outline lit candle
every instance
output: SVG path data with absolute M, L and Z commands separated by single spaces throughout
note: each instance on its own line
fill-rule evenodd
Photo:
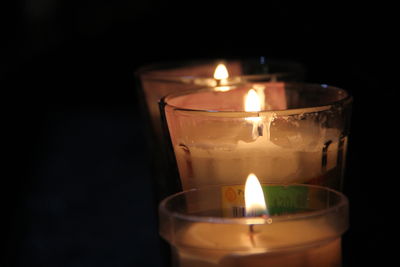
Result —
M 218 91 L 226 91 L 230 89 L 230 87 L 228 86 L 223 86 L 228 84 L 229 73 L 226 67 L 223 63 L 219 63 L 221 64 L 218 64 L 213 75 L 216 82 L 216 85 L 213 86 L 217 86 L 216 89 Z
M 302 185 L 294 186 L 264 186 L 264 190 L 275 189 L 275 198 L 283 198 L 287 201 L 292 199 L 297 210 L 292 210 L 282 214 L 271 214 L 271 216 L 234 218 L 221 216 L 221 193 L 224 187 L 214 187 L 180 193 L 163 201 L 160 206 L 160 233 L 171 245 L 177 266 L 184 267 L 188 266 L 211 267 L 277 266 L 341 266 L 341 236 L 347 228 L 347 201 L 343 194 L 321 187 Z M 267 207 L 262 191 L 261 186 L 254 175 L 250 175 L 246 184 L 245 194 L 252 197 L 246 197 L 246 208 L 251 213 L 266 214 Z M 274 208 L 282 202 L 272 201 L 268 205 Z M 296 195 L 290 194 L 294 191 L 301 192 Z
M 165 195 L 182 189 L 180 183 L 175 166 L 171 167 L 170 161 L 168 161 L 163 129 L 159 103 L 160 99 L 169 94 L 194 90 L 200 88 L 220 85 L 221 89 L 227 86 L 248 80 L 293 80 L 302 80 L 304 71 L 304 67 L 297 63 L 284 61 L 276 61 L 266 60 L 265 57 L 257 58 L 227 59 L 190 61 L 176 62 L 167 62 L 144 66 L 136 72 L 138 94 L 138 102 L 150 123 L 144 122 L 143 128 L 149 129 L 145 134 L 151 150 L 149 154 L 152 168 L 152 177 L 156 192 L 156 197 L 160 198 Z M 226 72 L 219 67 L 222 71 L 216 72 L 217 66 L 223 62 Z
M 285 85 L 281 83 L 257 83 L 223 92 L 207 91 L 200 91 L 189 94 L 167 97 L 166 117 L 184 189 L 195 188 L 210 185 L 240 183 L 243 177 L 251 171 L 263 179 L 262 183 L 311 183 L 327 185 L 340 190 L 340 185 L 347 138 L 344 127 L 346 118 L 345 107 L 338 110 L 329 103 L 312 107 L 303 107 L 289 110 L 293 97 L 290 92 L 285 92 Z M 342 92 L 337 101 L 344 101 L 346 94 Z M 306 96 L 299 95 L 300 101 L 308 100 Z M 320 94 L 325 94 L 323 87 Z M 327 89 L 327 94 L 334 94 Z
M 143 93 L 146 103 L 154 129 L 158 138 L 161 138 L 161 128 L 160 115 L 158 103 L 161 98 L 169 94 L 202 88 L 220 86 L 221 91 L 228 88 L 224 85 L 237 83 L 241 81 L 240 75 L 243 75 L 242 65 L 240 61 L 235 60 L 223 61 L 226 63 L 219 62 L 217 65 L 214 60 L 209 62 L 185 62 L 188 64 L 173 66 L 165 66 L 161 69 L 148 67 L 140 72 Z M 234 77 L 228 81 L 230 72 Z

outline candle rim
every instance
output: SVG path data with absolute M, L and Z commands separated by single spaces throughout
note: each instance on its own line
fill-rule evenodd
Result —
M 166 207 L 169 201 L 178 196 L 182 196 L 187 193 L 216 188 L 220 188 L 227 185 L 220 185 L 216 186 L 207 186 L 199 189 L 195 188 L 179 192 L 169 196 L 162 200 L 159 206 L 159 211 L 167 215 L 168 216 L 178 218 L 182 220 L 208 223 L 223 224 L 239 224 L 243 225 L 260 224 L 270 224 L 267 220 L 261 217 L 241 217 L 237 218 L 233 217 L 216 217 L 208 216 L 190 215 L 172 211 Z M 327 187 L 317 185 L 301 184 L 275 184 L 261 183 L 262 185 L 273 186 L 292 186 L 312 188 L 329 191 L 339 197 L 339 202 L 331 207 L 319 210 L 306 212 L 297 214 L 275 215 L 268 216 L 275 222 L 273 223 L 315 218 L 337 211 L 348 208 L 348 198 L 342 193 Z M 228 185 L 232 187 L 236 185 Z
M 202 75 L 194 76 L 176 75 L 153 73 L 155 71 L 167 70 L 175 68 L 193 66 L 204 64 L 211 64 L 216 65 L 219 63 L 225 63 L 233 61 L 245 62 L 251 60 L 258 61 L 260 57 L 248 57 L 244 58 L 240 57 L 234 57 L 230 58 L 209 58 L 197 59 L 177 60 L 169 61 L 167 60 L 155 62 L 138 67 L 133 73 L 138 77 L 144 75 L 149 80 L 165 82 L 182 82 L 182 78 L 187 80 L 204 79 L 210 78 L 214 80 L 213 75 L 209 76 Z M 270 77 L 279 77 L 279 78 L 287 76 L 289 77 L 298 73 L 305 74 L 305 65 L 298 61 L 275 58 L 268 58 L 267 62 L 263 64 L 269 66 L 276 66 L 281 64 L 289 67 L 287 72 L 280 71 L 271 73 L 239 75 L 229 75 L 232 77 L 242 77 L 255 78 L 258 76 L 267 78 Z
M 232 75 L 225 79 L 223 79 L 227 81 L 225 86 L 236 84 L 238 83 L 238 78 L 239 80 L 258 81 L 276 81 L 274 80 L 281 81 L 287 77 L 289 77 L 293 74 L 284 72 L 275 72 L 277 73 L 254 74 L 236 75 Z M 178 83 L 185 83 L 190 84 L 200 80 L 204 81 L 215 81 L 219 80 L 210 76 L 206 76 L 202 75 L 196 76 L 187 75 L 179 76 L 171 76 L 158 74 L 148 75 L 147 77 L 145 72 L 146 80 L 161 82 Z M 211 88 L 215 86 L 211 86 L 207 88 Z
M 169 94 L 161 98 L 159 102 L 164 106 L 170 107 L 177 111 L 182 111 L 192 113 L 203 113 L 208 115 L 219 114 L 215 116 L 226 115 L 229 117 L 256 117 L 272 113 L 276 113 L 278 115 L 287 115 L 303 113 L 310 113 L 319 112 L 331 109 L 333 107 L 340 105 L 348 105 L 353 102 L 353 98 L 351 94 L 344 89 L 334 86 L 324 84 L 310 83 L 286 82 L 282 82 L 288 85 L 304 85 L 310 87 L 317 87 L 341 91 L 345 96 L 341 99 L 334 101 L 321 105 L 312 105 L 305 107 L 299 107 L 283 109 L 279 109 L 263 110 L 255 112 L 242 110 L 238 111 L 232 111 L 209 109 L 204 109 L 186 108 L 173 105 L 168 102 L 168 99 L 182 96 L 197 93 L 206 92 L 225 93 L 223 92 L 219 92 L 215 90 L 216 87 L 201 88 L 197 89 L 190 90 L 186 90 L 182 92 Z M 234 88 L 248 84 L 254 84 L 251 82 L 232 85 L 229 85 Z

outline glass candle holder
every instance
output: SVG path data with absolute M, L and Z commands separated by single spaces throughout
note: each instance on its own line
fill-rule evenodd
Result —
M 166 196 L 182 190 L 176 165 L 173 160 L 173 155 L 168 155 L 171 151 L 165 149 L 167 146 L 163 133 L 160 117 L 160 112 L 158 104 L 160 99 L 168 94 L 198 89 L 206 87 L 214 87 L 218 85 L 223 87 L 248 81 L 303 81 L 305 74 L 305 67 L 301 64 L 296 62 L 280 60 L 271 60 L 264 57 L 257 58 L 233 59 L 214 59 L 174 62 L 167 62 L 145 66 L 139 69 L 136 73 L 138 84 L 139 101 L 142 106 L 142 112 L 149 122 L 150 127 L 146 132 L 148 144 L 151 152 L 152 176 L 154 182 L 157 200 L 157 203 Z M 226 72 L 215 76 L 217 67 L 222 63 L 226 68 Z
M 262 178 L 262 183 L 307 183 L 327 186 L 334 189 L 341 190 L 349 128 L 352 98 L 345 90 L 330 86 L 299 83 L 267 82 L 255 82 L 231 86 L 229 90 L 220 91 L 218 87 L 170 95 L 164 98 L 161 103 L 165 116 L 183 188 L 187 189 L 219 184 L 240 183 L 243 177 L 251 172 Z M 251 91 L 256 95 L 258 103 L 256 111 L 246 111 L 246 101 Z
M 344 195 L 336 191 L 323 187 L 311 185 L 262 185 L 270 215 L 261 217 L 243 217 L 237 213 L 233 216 L 232 209 L 241 208 L 236 199 L 241 199 L 240 190 L 244 186 L 215 186 L 189 190 L 171 196 L 162 201 L 159 208 L 160 226 L 160 234 L 171 246 L 174 266 L 187 267 L 206 267 L 219 266 L 223 267 L 292 266 L 341 266 L 341 237 L 348 227 L 348 201 Z

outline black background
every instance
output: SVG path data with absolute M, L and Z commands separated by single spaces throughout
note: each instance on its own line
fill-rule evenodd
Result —
M 359 266 L 369 263 L 389 264 L 395 242 L 397 205 L 397 143 L 398 68 L 394 8 L 377 4 L 351 6 L 337 2 L 324 5 L 284 2 L 231 2 L 226 6 L 203 2 L 172 3 L 157 0 L 145 1 L 106 1 L 27 0 L 1 4 L 2 43 L 0 68 L 3 109 L 3 154 L 5 158 L 1 186 L 2 242 L 4 246 L 3 266 L 159 266 L 161 262 L 157 252 L 158 240 L 149 173 L 143 127 L 135 91 L 134 70 L 142 65 L 156 61 L 220 57 L 258 56 L 299 61 L 307 67 L 307 82 L 326 83 L 347 89 L 354 97 L 354 105 L 345 186 L 351 207 L 351 227 L 344 237 L 344 266 Z

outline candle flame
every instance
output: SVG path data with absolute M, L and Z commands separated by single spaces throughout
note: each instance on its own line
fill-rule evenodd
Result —
M 263 191 L 260 183 L 256 175 L 252 173 L 248 175 L 245 186 L 245 198 L 246 216 L 256 216 L 267 215 L 268 213 L 266 204 Z
M 219 63 L 215 70 L 214 74 L 214 78 L 218 80 L 226 79 L 230 76 L 229 75 L 228 71 L 225 65 L 221 63 L 220 65 Z
M 217 91 L 223 91 L 221 92 L 229 91 L 230 87 L 228 86 L 220 86 L 221 85 L 226 85 L 227 83 L 227 79 L 229 78 L 229 74 L 227 69 L 225 65 L 221 63 L 220 65 L 219 63 L 215 70 L 214 75 L 214 79 L 216 79 L 219 86 L 217 87 L 214 89 Z
M 261 102 L 259 97 L 257 93 L 254 89 L 250 89 L 247 94 L 245 98 L 245 111 L 250 112 L 254 112 L 261 111 Z
M 248 112 L 256 112 L 261 111 L 261 103 L 260 98 L 258 94 L 254 89 L 250 89 L 246 95 L 245 98 L 245 111 Z M 247 117 L 246 120 L 249 121 L 253 122 L 253 136 L 254 138 L 258 136 L 257 129 L 260 125 L 261 121 L 261 117 Z

